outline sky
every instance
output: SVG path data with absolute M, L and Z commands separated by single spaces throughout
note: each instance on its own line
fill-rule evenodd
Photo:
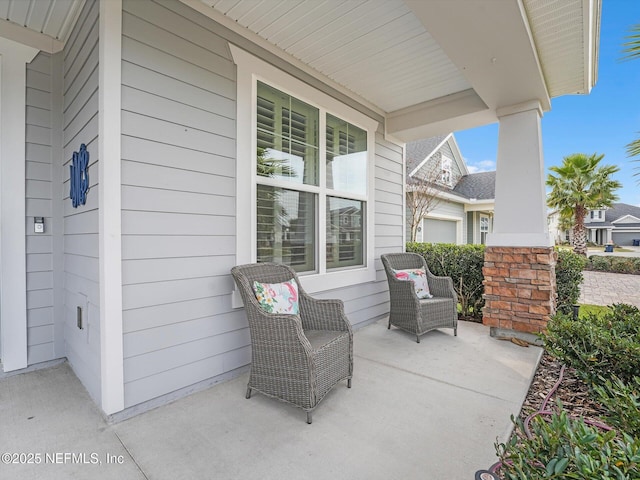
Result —
M 616 165 L 621 169 L 614 177 L 624 185 L 617 193 L 620 202 L 640 206 L 640 156 L 635 163 L 626 153 L 626 145 L 640 137 L 640 59 L 624 60 L 623 46 L 632 26 L 640 23 L 640 0 L 602 0 L 602 7 L 598 75 L 598 80 L 589 95 L 569 95 L 551 99 L 551 110 L 545 113 L 542 119 L 542 137 L 546 178 L 550 166 L 562 164 L 563 158 L 574 153 L 605 154 L 601 164 Z M 471 172 L 495 170 L 498 135 L 498 123 L 454 133 L 456 140 Z

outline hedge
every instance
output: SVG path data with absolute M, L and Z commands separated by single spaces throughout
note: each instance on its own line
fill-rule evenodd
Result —
M 431 272 L 436 275 L 451 277 L 460 303 L 462 315 L 479 318 L 483 315 L 481 310 L 484 305 L 483 269 L 485 245 L 465 245 L 422 243 L 407 243 L 406 250 L 423 256 Z M 579 298 L 579 287 L 583 280 L 582 272 L 586 261 L 584 257 L 567 250 L 559 250 L 558 255 L 558 262 L 556 266 L 556 279 L 558 296 L 557 309 L 562 312 L 568 313 Z
M 434 275 L 451 277 L 456 291 L 461 308 L 461 315 L 481 318 L 484 304 L 483 295 L 484 291 L 482 270 L 484 262 L 484 255 L 485 249 L 484 245 L 466 245 L 419 243 L 407 243 L 407 252 L 414 252 L 423 256 L 430 270 Z

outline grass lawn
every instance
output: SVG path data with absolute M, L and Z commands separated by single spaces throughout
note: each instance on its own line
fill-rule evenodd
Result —
M 590 314 L 594 314 L 598 316 L 603 315 L 609 311 L 609 307 L 605 306 L 586 304 L 580 304 L 579 318 L 583 318 Z

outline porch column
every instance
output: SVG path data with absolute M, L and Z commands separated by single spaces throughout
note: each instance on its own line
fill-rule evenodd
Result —
M 605 244 L 608 243 L 613 243 L 612 238 L 612 229 L 608 228 L 607 230 L 606 228 L 606 240 Z
M 106 414 L 112 414 L 124 409 L 124 381 L 122 283 L 121 188 L 121 90 L 122 0 L 100 0 L 99 23 L 99 174 L 100 181 L 99 196 L 99 260 L 100 282 L 100 330 L 101 352 L 101 407 Z
M 534 101 L 497 110 L 500 123 L 497 159 L 494 226 L 493 233 L 488 234 L 483 272 L 485 279 L 485 307 L 483 313 L 483 323 L 491 327 L 491 336 L 519 335 L 540 332 L 544 329 L 549 318 L 555 311 L 556 299 L 555 266 L 557 256 L 553 249 L 553 240 L 548 231 L 541 129 L 540 121 L 542 110 L 539 102 Z
M 26 219 L 25 182 L 26 64 L 34 58 L 38 50 L 0 37 L 0 355 L 4 372 L 21 369 L 28 366 L 27 349 L 26 267 Z

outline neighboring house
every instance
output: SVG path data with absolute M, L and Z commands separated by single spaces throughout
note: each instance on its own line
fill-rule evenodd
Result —
M 17 372 L 65 359 L 104 414 L 122 418 L 244 373 L 251 360 L 251 341 L 244 309 L 229 272 L 233 265 L 268 260 L 290 263 L 298 270 L 304 288 L 319 298 L 342 298 L 347 316 L 356 329 L 389 315 L 388 287 L 379 255 L 405 250 L 405 144 L 413 140 L 499 121 L 499 155 L 505 155 L 496 187 L 495 212 L 505 206 L 493 233 L 500 248 L 545 247 L 548 235 L 536 221 L 544 216 L 542 165 L 540 118 L 556 96 L 589 92 L 596 80 L 600 1 L 554 2 L 519 0 L 458 2 L 385 0 L 380 2 L 236 0 L 23 0 L 0 3 L 0 354 L 3 372 Z M 87 171 L 82 167 L 82 144 L 88 153 Z M 513 207 L 513 192 L 523 192 L 522 200 Z M 89 187 L 84 204 L 81 197 L 85 180 Z M 458 175 L 452 162 L 449 182 Z
M 411 195 L 411 186 L 424 180 L 434 186 L 427 191 L 427 195 L 434 195 L 438 198 L 433 207 L 423 219 L 417 235 L 417 241 L 430 243 L 485 244 L 487 235 L 492 231 L 495 196 L 495 171 L 470 173 L 461 154 L 453 133 L 447 135 L 437 136 L 408 143 L 406 149 L 406 168 L 408 189 Z M 406 234 L 410 235 L 410 224 Z M 410 219 L 410 211 L 406 216 Z
M 587 240 L 598 245 L 603 245 L 610 243 L 622 246 L 631 246 L 640 242 L 640 207 L 622 203 L 614 203 L 611 208 L 590 210 L 585 217 L 585 227 L 587 231 Z M 560 230 L 557 225 L 557 213 L 553 211 L 550 215 L 550 230 L 557 242 L 569 241 L 571 233 L 565 230 Z

